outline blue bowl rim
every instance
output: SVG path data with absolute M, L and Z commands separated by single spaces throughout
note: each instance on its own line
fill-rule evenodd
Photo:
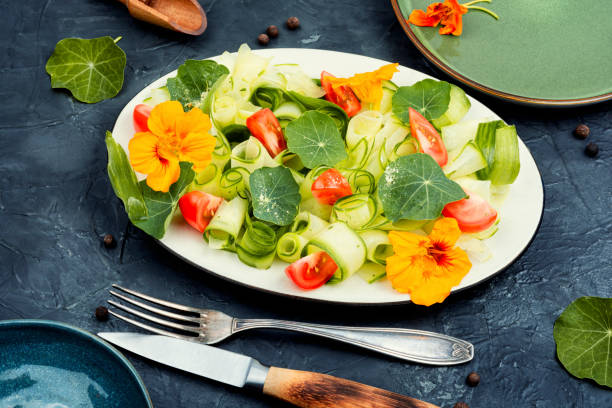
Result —
M 101 338 L 85 330 L 66 323 L 56 321 L 39 319 L 15 319 L 11 320 L 4 320 L 0 321 L 0 328 L 11 327 L 19 328 L 22 327 L 39 327 L 41 328 L 50 327 L 68 332 L 85 338 L 99 344 L 106 349 L 117 358 L 122 365 L 130 372 L 135 379 L 146 401 L 149 408 L 153 408 L 153 404 L 147 389 L 142 379 L 136 370 L 126 357 L 112 345 Z

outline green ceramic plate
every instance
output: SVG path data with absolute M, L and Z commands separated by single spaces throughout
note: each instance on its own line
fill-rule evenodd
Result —
M 479 3 L 499 14 L 500 19 L 496 20 L 483 12 L 471 11 L 463 17 L 463 34 L 459 37 L 438 34 L 438 28 L 413 26 L 405 21 L 414 8 L 424 9 L 435 0 L 392 0 L 393 7 L 401 24 L 411 40 L 424 55 L 440 68 L 458 80 L 480 91 L 512 101 L 529 104 L 559 106 L 572 106 L 599 102 L 612 99 L 612 37 L 610 8 L 611 0 L 589 0 L 583 1 L 561 0 L 495 0 L 491 3 Z

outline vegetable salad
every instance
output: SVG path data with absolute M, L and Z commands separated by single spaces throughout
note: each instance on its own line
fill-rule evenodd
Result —
M 177 206 L 187 223 L 202 233 L 205 246 L 234 252 L 240 261 L 255 268 L 268 269 L 276 258 L 288 263 L 285 274 L 302 289 L 314 289 L 326 283 L 339 283 L 357 273 L 371 283 L 387 276 L 387 260 L 399 255 L 400 242 L 429 235 L 431 244 L 425 255 L 442 267 L 456 241 L 457 250 L 467 253 L 463 276 L 470 269 L 467 260 L 483 262 L 492 255 L 483 241 L 496 233 L 500 215 L 497 210 L 519 172 L 518 138 L 514 126 L 487 119 L 461 121 L 471 104 L 462 89 L 443 81 L 428 79 L 400 88 L 392 80 L 397 63 L 348 78 L 338 78 L 324 70 L 316 80 L 305 74 L 297 64 L 274 64 L 243 45 L 236 54 L 225 53 L 218 62 L 188 60 L 165 86 L 155 90 L 134 110 L 135 139 L 151 138 L 161 167 L 139 165 L 157 173 L 138 183 L 133 169 L 144 148 L 130 145 L 130 157 L 107 135 L 110 179 L 134 224 L 159 239 Z M 175 142 L 169 144 L 177 158 L 173 171 L 159 144 L 168 140 L 168 129 L 160 136 L 157 123 L 176 123 Z M 392 281 L 394 288 L 411 293 L 417 289 L 399 283 L 408 280 L 407 275 Z M 456 237 L 444 248 L 436 246 L 436 237 L 456 233 Z M 196 123 L 192 110 L 202 111 L 210 122 L 208 128 Z M 183 108 L 181 119 L 167 119 L 177 105 Z M 415 269 L 417 258 L 405 259 L 407 271 Z M 404 264 L 394 262 L 394 276 L 402 273 Z M 208 151 L 204 149 L 210 136 L 215 138 Z M 437 221 L 450 218 L 442 230 Z

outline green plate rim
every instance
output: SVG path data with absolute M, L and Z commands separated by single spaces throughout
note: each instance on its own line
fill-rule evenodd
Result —
M 31 327 L 45 328 L 48 327 L 65 331 L 85 338 L 99 344 L 108 350 L 112 354 L 125 366 L 135 379 L 146 401 L 149 408 L 154 408 L 153 404 L 148 391 L 141 377 L 127 358 L 112 345 L 101 338 L 85 330 L 67 323 L 57 321 L 41 319 L 11 319 L 0 321 L 0 327 L 10 328 Z
M 392 7 L 401 26 L 411 41 L 424 56 L 447 74 L 459 81 L 477 90 L 498 98 L 521 104 L 549 107 L 569 107 L 582 106 L 612 100 L 612 92 L 600 95 L 583 98 L 569 99 L 553 99 L 537 98 L 512 94 L 500 91 L 486 86 L 467 77 L 453 69 L 443 62 L 428 49 L 418 38 L 412 30 L 401 10 L 399 4 L 399 0 L 391 0 Z

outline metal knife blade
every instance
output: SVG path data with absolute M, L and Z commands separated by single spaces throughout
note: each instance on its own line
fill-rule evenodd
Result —
M 148 335 L 126 332 L 102 332 L 97 335 L 119 347 L 146 358 L 178 369 L 238 387 L 248 385 L 263 387 L 268 368 L 252 358 L 244 355 L 201 344 L 158 335 Z

